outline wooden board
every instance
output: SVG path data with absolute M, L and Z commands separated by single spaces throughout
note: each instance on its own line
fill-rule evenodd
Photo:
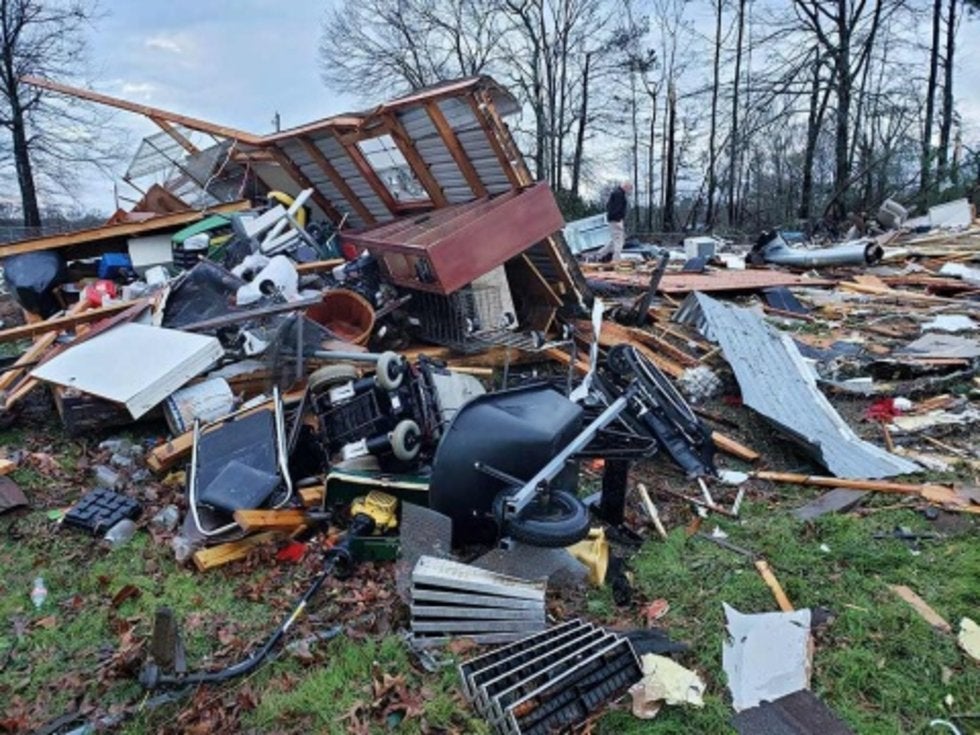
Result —
M 933 627 L 945 633 L 952 633 L 952 626 L 940 615 L 934 610 L 917 594 L 911 589 L 904 585 L 888 585 L 889 589 L 895 594 L 914 608 L 915 611 L 928 623 Z
M 233 515 L 235 522 L 246 532 L 266 530 L 292 531 L 306 522 L 306 511 L 302 509 L 290 508 L 277 510 L 237 510 Z
M 251 549 L 274 540 L 280 533 L 273 531 L 266 532 L 216 546 L 199 550 L 193 554 L 194 564 L 199 571 L 206 571 L 245 558 Z

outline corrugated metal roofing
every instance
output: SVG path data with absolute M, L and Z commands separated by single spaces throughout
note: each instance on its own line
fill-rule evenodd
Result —
M 815 378 L 791 338 L 768 325 L 754 311 L 724 304 L 696 291 L 688 296 L 675 317 L 679 321 L 697 326 L 706 338 L 719 344 L 736 377 L 742 392 L 743 403 L 767 418 L 811 453 L 813 457 L 838 478 L 881 478 L 919 471 L 919 465 L 894 455 L 858 437 L 840 416 L 817 386 Z

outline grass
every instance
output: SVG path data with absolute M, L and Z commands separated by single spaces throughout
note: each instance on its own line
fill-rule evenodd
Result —
M 70 504 L 82 491 L 35 469 L 20 469 L 12 476 L 41 507 L 0 521 L 0 703 L 29 709 L 32 728 L 86 703 L 137 703 L 142 695 L 134 679 L 157 606 L 169 605 L 183 623 L 190 667 L 224 664 L 266 635 L 303 584 L 301 571 L 265 559 L 203 574 L 177 567 L 168 546 L 155 543 L 144 530 L 121 550 L 110 551 L 89 538 L 57 527 L 46 510 Z M 899 540 L 872 540 L 872 534 L 901 525 L 927 531 L 931 524 L 911 509 L 892 509 L 895 497 L 873 497 L 866 515 L 832 515 L 804 525 L 787 512 L 815 494 L 786 487 L 746 500 L 741 520 L 712 517 L 705 528 L 720 527 L 734 543 L 766 556 L 795 606 L 829 609 L 833 619 L 815 630 L 812 689 L 861 734 L 921 733 L 930 719 L 980 709 L 980 667 L 957 648 L 954 636 L 935 632 L 886 587 L 890 584 L 907 584 L 955 626 L 962 616 L 980 617 L 980 556 L 974 520 L 939 542 L 924 542 L 918 556 Z M 145 709 L 123 726 L 125 733 L 176 731 L 196 721 L 201 729 L 211 706 L 220 707 L 224 720 L 214 720 L 213 731 L 286 732 L 486 732 L 486 726 L 460 701 L 453 667 L 434 674 L 422 671 L 394 632 L 316 642 L 311 658 L 285 652 L 248 678 L 151 711 Z M 642 606 L 657 597 L 669 600 L 670 611 L 660 622 L 674 639 L 691 645 L 679 661 L 700 673 L 708 684 L 704 708 L 667 707 L 652 724 L 634 719 L 624 707 L 607 713 L 597 724 L 596 733 L 730 733 L 731 708 L 721 664 L 723 601 L 746 613 L 776 610 L 772 595 L 748 559 L 676 529 L 666 542 L 651 539 L 630 562 L 637 598 L 632 608 L 618 609 L 607 589 L 590 593 L 580 613 L 599 622 L 642 625 Z M 68 476 L 83 455 L 74 444 L 46 446 Z M 34 576 L 43 576 L 51 595 L 42 610 L 34 610 L 28 597 Z M 329 590 L 316 608 L 322 628 L 331 625 L 340 601 Z M 25 431 L 0 433 L 0 446 L 33 441 Z M 140 592 L 113 608 L 113 598 L 128 585 Z M 299 630 L 306 635 L 315 628 L 308 620 Z

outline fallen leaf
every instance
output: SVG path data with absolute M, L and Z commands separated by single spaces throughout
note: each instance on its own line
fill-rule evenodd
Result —
M 115 609 L 119 608 L 126 600 L 134 599 L 140 596 L 141 590 L 135 586 L 127 583 L 113 597 L 111 601 L 111 607 Z
M 51 629 L 57 626 L 57 620 L 55 615 L 50 615 L 35 621 L 34 626 L 46 629 Z

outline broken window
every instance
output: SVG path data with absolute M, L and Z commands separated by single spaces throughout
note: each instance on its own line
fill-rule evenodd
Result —
M 406 202 L 428 201 L 429 197 L 406 160 L 390 135 L 384 134 L 378 137 L 358 142 L 357 145 L 371 167 L 384 184 L 395 200 Z

